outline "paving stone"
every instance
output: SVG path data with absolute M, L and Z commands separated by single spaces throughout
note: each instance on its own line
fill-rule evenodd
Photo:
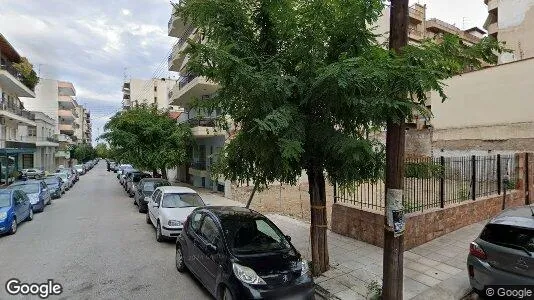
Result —
M 335 294 L 334 295 L 341 300 L 365 300 L 366 298 L 355 291 L 350 289 L 346 289 L 348 290 L 344 290 Z
M 424 272 L 430 268 L 430 266 L 421 263 L 415 262 L 411 262 L 403 264 L 405 267 L 413 270 L 419 272 L 423 273 Z
M 414 296 L 420 293 L 429 288 L 429 286 L 425 284 L 419 282 L 410 278 L 404 278 L 404 291 L 407 292 L 414 293 Z
M 415 261 L 423 256 L 420 255 L 410 251 L 406 251 L 405 253 L 404 251 L 404 258 L 407 259 L 405 258 Z
M 363 283 L 365 283 L 353 275 L 349 274 L 346 274 L 335 278 L 336 280 L 348 288 L 350 288 L 353 286 L 358 285 Z
M 463 270 L 458 268 L 447 265 L 447 264 L 442 263 L 435 266 L 433 267 L 436 269 L 443 272 L 453 275 L 457 274 L 463 271 Z
M 348 288 L 335 279 L 331 279 L 324 281 L 319 284 L 322 288 L 326 289 L 327 291 L 333 294 L 337 293 L 344 290 L 348 289 Z
M 437 279 L 441 281 L 445 280 L 453 276 L 453 275 L 450 274 L 436 269 L 434 268 L 430 268 L 430 269 L 424 272 L 424 274 L 432 277 Z
M 441 262 L 434 260 L 432 260 L 424 257 L 420 259 L 417 262 L 424 265 L 432 267 L 439 264 Z
M 430 287 L 431 287 L 441 282 L 442 281 L 424 274 L 420 274 L 416 276 L 415 276 L 414 280 L 424 284 Z

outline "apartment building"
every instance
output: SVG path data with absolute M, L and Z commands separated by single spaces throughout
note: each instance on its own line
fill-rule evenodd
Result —
M 490 35 L 501 41 L 506 43 L 506 47 L 513 51 L 510 53 L 505 53 L 501 55 L 499 62 L 504 63 L 534 57 L 534 0 L 483 0 L 488 8 L 488 15 L 484 27 Z
M 54 120 L 54 134 L 56 134 L 60 146 L 56 149 L 55 158 L 56 165 L 69 165 L 70 159 L 70 150 L 73 145 L 83 142 L 83 136 L 81 133 L 81 126 L 79 109 L 81 106 L 77 104 L 76 95 L 76 90 L 73 83 L 54 79 L 41 78 L 36 88 L 36 101 L 31 101 L 31 99 L 21 98 L 25 105 L 27 107 L 33 111 L 37 111 L 42 112 Z
M 33 156 L 36 150 L 35 137 L 31 135 L 36 129 L 35 115 L 27 110 L 25 106 L 21 101 L 21 97 L 26 97 L 29 102 L 36 102 L 34 88 L 29 85 L 21 74 L 17 70 L 13 65 L 22 62 L 22 57 L 3 35 L 0 34 L 0 92 L 1 96 L 0 109 L 0 180 L 3 184 L 10 179 L 13 171 L 17 169 L 28 167 L 33 167 Z
M 193 99 L 209 99 L 217 92 L 219 85 L 193 73 L 187 70 L 188 57 L 182 52 L 187 46 L 187 38 L 200 41 L 201 37 L 198 31 L 191 25 L 174 15 L 174 10 L 168 24 L 168 32 L 169 36 L 178 38 L 177 43 L 173 46 L 173 50 L 168 59 L 169 71 L 180 72 L 180 78 L 169 94 L 170 104 L 182 107 L 184 111 L 178 118 L 178 122 L 188 122 L 191 126 L 196 145 L 193 150 L 193 163 L 187 168 L 179 168 L 178 179 L 186 181 L 198 187 L 202 187 L 225 193 L 229 192 L 230 183 L 222 178 L 212 179 L 210 168 L 217 158 L 218 154 L 224 145 L 228 137 L 228 133 L 216 127 L 215 122 L 216 118 L 220 117 L 220 112 L 215 111 L 211 112 L 199 110 L 191 107 Z
M 52 172 L 56 169 L 55 158 L 56 150 L 59 146 L 59 142 L 56 133 L 55 135 L 56 125 L 55 120 L 43 112 L 36 111 L 32 111 L 35 117 L 36 127 L 35 129 L 30 129 L 28 133 L 29 136 L 35 137 L 36 150 L 33 156 L 33 165 L 41 168 L 46 171 Z
M 470 45 L 478 43 L 485 33 L 482 29 L 475 27 L 464 30 L 446 22 L 435 18 L 427 19 L 426 16 L 426 5 L 414 4 L 409 7 L 409 21 L 408 30 L 409 42 L 412 44 L 417 44 L 426 39 L 433 39 L 439 41 L 444 34 L 453 34 L 459 36 L 465 44 Z M 390 7 L 388 4 L 384 9 L 382 16 L 378 19 L 377 23 L 372 25 L 375 33 L 383 35 L 378 41 L 382 43 L 387 43 L 388 39 L 388 35 L 390 28 Z
M 74 135 L 78 144 L 82 143 L 86 143 L 90 144 L 92 142 L 91 127 L 90 114 L 89 110 L 82 106 L 83 105 L 79 105 L 75 108 L 76 112 L 76 116 L 75 123 L 79 125 L 74 131 Z
M 175 79 L 162 78 L 160 79 L 150 79 L 146 80 L 142 79 L 131 79 L 123 83 L 122 89 L 123 93 L 123 98 L 122 105 L 123 109 L 127 109 L 133 106 L 142 104 L 155 105 L 160 109 L 166 109 L 170 108 L 169 97 L 169 93 L 176 83 Z

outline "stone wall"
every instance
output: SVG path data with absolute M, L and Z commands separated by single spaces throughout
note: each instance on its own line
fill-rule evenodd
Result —
M 406 215 L 405 248 L 407 250 L 468 225 L 492 218 L 502 211 L 503 195 L 494 195 L 474 200 L 469 200 L 441 209 L 434 209 L 422 212 L 415 212 Z M 334 203 L 332 209 L 332 220 L 331 227 L 332 231 L 347 236 L 378 246 L 383 248 L 384 224 L 384 217 L 383 213 L 367 210 L 341 203 Z M 534 154 L 530 153 L 517 154 L 518 166 L 518 181 L 516 189 L 507 195 L 505 204 L 506 208 L 521 206 L 531 202 L 533 197 L 529 191 L 534 191 Z M 528 173 L 527 170 L 527 160 L 528 162 Z

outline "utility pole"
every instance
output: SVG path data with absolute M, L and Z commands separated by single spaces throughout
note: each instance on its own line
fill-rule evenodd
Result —
M 404 214 L 402 205 L 403 193 L 404 166 L 405 132 L 404 119 L 396 123 L 390 119 L 387 123 L 386 144 L 386 211 L 384 233 L 383 270 L 383 280 L 382 295 L 384 300 L 398 300 L 403 298 L 403 263 L 404 241 L 403 235 L 404 231 Z M 399 53 L 408 43 L 408 25 L 409 13 L 408 0 L 391 0 L 390 21 L 390 29 L 389 48 Z

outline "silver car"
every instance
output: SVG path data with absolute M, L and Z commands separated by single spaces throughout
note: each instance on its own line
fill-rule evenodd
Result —
M 486 286 L 493 285 L 534 285 L 534 208 L 527 206 L 511 208 L 504 211 L 499 215 L 489 221 L 478 238 L 471 243 L 467 263 L 469 278 L 471 286 L 477 293 L 483 293 Z

